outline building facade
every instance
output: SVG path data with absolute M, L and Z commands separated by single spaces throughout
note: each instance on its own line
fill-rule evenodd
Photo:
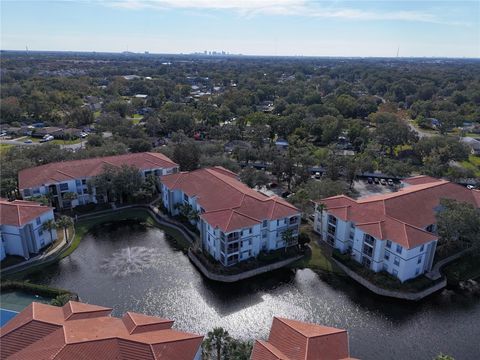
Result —
M 397 192 L 366 197 L 355 200 L 343 195 L 323 199 L 316 203 L 314 231 L 320 234 L 323 240 L 343 253 L 350 253 L 353 259 L 375 272 L 386 271 L 403 282 L 421 275 L 431 270 L 438 240 L 436 232 L 435 215 L 437 211 L 441 211 L 440 200 L 446 198 L 468 203 L 480 208 L 480 192 L 446 181 L 423 176 L 404 180 L 406 186 Z
M 44 248 L 57 239 L 57 234 L 56 229 L 46 230 L 43 225 L 48 221 L 54 219 L 53 208 L 43 206 L 36 202 L 15 200 L 16 201 L 9 201 L 5 199 L 0 199 L 0 231 L 1 235 L 0 250 L 0 259 L 2 260 L 8 255 L 14 255 L 29 259 L 32 254 L 37 254 Z
M 153 174 L 158 177 L 178 172 L 178 165 L 161 153 L 135 153 L 106 157 L 60 162 L 48 164 L 19 171 L 19 188 L 23 199 L 50 194 L 55 208 L 66 209 L 90 203 L 100 203 L 104 201 L 103 197 L 96 196 L 95 189 L 89 189 L 88 180 L 97 175 L 101 174 L 107 166 L 118 167 L 125 165 L 137 167 L 143 176 Z
M 183 173 L 161 177 L 163 205 L 172 216 L 179 215 L 187 209 L 193 214 L 191 220 L 199 230 L 203 249 L 218 261 L 225 266 L 230 266 L 242 261 L 258 256 L 262 251 L 266 252 L 296 245 L 301 217 L 299 210 L 284 200 L 278 197 L 269 197 L 250 188 L 237 179 L 237 175 L 221 167 L 215 167 Z

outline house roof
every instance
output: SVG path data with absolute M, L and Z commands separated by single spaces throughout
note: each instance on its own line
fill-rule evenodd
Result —
M 410 178 L 404 181 L 409 185 L 396 192 L 370 196 L 354 200 L 344 195 L 334 196 L 318 201 L 326 206 L 328 212 L 345 221 L 350 221 L 367 233 L 378 239 L 393 241 L 408 249 L 416 247 L 436 239 L 437 236 L 422 229 L 436 222 L 435 209 L 439 206 L 441 198 L 446 198 L 468 203 L 480 208 L 480 191 L 470 190 L 460 185 L 444 180 L 424 176 Z
M 0 198 L 0 225 L 9 225 L 13 226 L 20 227 L 26 224 L 45 213 L 53 210 L 53 208 L 46 206 L 44 206 L 36 202 L 19 200 L 10 201 L 6 199 Z
M 347 331 L 335 328 L 322 326 L 315 324 L 274 317 L 268 341 L 256 341 L 252 353 L 251 360 L 330 360 L 351 359 L 349 353 L 348 336 Z
M 47 184 L 55 183 L 68 180 L 84 178 L 95 176 L 103 172 L 104 167 L 108 165 L 118 167 L 125 165 L 134 166 L 141 170 L 145 170 L 153 168 L 169 168 L 179 166 L 164 155 L 160 153 L 144 152 L 146 153 L 135 153 L 104 157 L 51 163 L 19 171 L 19 188 L 22 189 L 38 187 Z
M 238 180 L 236 174 L 220 167 L 214 167 L 194 171 L 174 174 L 162 177 L 161 182 L 171 190 L 179 189 L 190 197 L 196 197 L 198 204 L 206 211 L 200 216 L 213 227 L 218 227 L 225 232 L 229 232 L 238 229 L 252 226 L 266 220 L 278 219 L 298 214 L 300 210 L 278 196 L 269 197 L 250 188 Z
M 202 341 L 202 336 L 177 331 L 172 329 L 173 321 L 132 313 L 126 313 L 123 318 L 110 317 L 111 308 L 71 302 L 62 307 L 58 307 L 34 302 L 6 324 L 2 329 L 0 340 L 2 351 L 2 358 L 32 360 L 92 359 L 179 359 L 194 359 Z

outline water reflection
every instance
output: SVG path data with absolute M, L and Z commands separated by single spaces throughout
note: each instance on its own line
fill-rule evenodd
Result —
M 175 319 L 177 328 L 204 334 L 215 326 L 223 326 L 234 336 L 246 339 L 267 337 L 273 315 L 288 317 L 348 329 L 350 334 L 350 346 L 354 356 L 366 359 L 431 359 L 440 352 L 448 353 L 459 359 L 476 359 L 480 332 L 480 306 L 477 299 L 454 295 L 451 302 L 438 295 L 416 304 L 389 300 L 373 295 L 347 278 L 315 273 L 308 269 L 296 271 L 285 269 L 234 284 L 221 284 L 204 279 L 196 270 L 185 255 L 171 242 L 167 241 L 163 232 L 155 228 L 147 228 L 131 222 L 122 225 L 102 226 L 87 236 L 73 254 L 40 274 L 34 275 L 33 280 L 77 291 L 84 301 L 114 308 L 117 316 L 128 310 Z M 131 263 L 137 264 L 131 272 Z

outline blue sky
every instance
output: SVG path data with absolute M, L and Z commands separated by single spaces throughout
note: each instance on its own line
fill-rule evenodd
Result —
M 148 51 L 152 53 L 189 53 L 210 50 L 259 55 L 350 56 L 395 56 L 399 47 L 401 56 L 480 57 L 480 1 L 444 1 L 422 0 L 396 1 L 392 0 L 376 1 L 240 0 L 81 0 L 47 1 L 1 0 L 1 49 L 25 49 L 25 45 L 32 50 L 109 51 L 118 52 L 128 50 L 138 52 Z

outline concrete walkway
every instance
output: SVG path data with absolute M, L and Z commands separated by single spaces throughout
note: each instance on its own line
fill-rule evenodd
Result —
M 470 251 L 472 250 L 470 249 L 465 249 L 456 254 L 450 256 L 436 263 L 433 267 L 431 271 L 425 274 L 426 277 L 432 280 L 436 280 L 441 279 L 442 275 L 440 271 L 442 267 L 455 260 L 456 260 Z
M 2 269 L 1 272 L 2 275 L 6 275 L 16 273 L 27 269 L 34 266 L 53 261 L 72 245 L 72 241 L 67 242 L 64 238 L 58 245 L 48 251 L 31 258 L 22 262 Z M 73 230 L 70 239 L 74 239 L 75 235 L 75 229 L 73 226 Z

